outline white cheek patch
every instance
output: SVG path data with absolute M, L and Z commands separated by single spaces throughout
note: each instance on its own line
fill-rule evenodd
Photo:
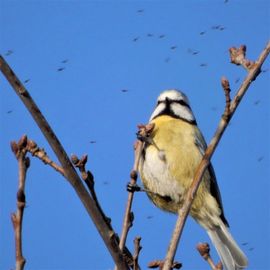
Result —
M 195 119 L 195 118 L 192 112 L 187 106 L 181 105 L 177 103 L 173 103 L 169 106 L 171 106 L 171 110 L 174 114 L 180 118 L 185 119 L 188 121 L 194 121 Z
M 166 106 L 164 103 L 159 103 L 161 104 L 158 104 L 151 116 L 150 119 L 150 121 L 158 115 L 164 110 L 165 110 Z

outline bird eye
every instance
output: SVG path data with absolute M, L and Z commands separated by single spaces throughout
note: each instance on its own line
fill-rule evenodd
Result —
M 187 103 L 183 100 L 179 100 L 175 101 L 175 102 L 183 106 L 189 107 L 188 103 Z

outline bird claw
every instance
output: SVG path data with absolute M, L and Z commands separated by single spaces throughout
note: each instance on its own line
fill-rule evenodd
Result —
M 127 191 L 130 192 L 137 192 L 142 191 L 142 188 L 136 184 L 128 183 L 127 186 Z

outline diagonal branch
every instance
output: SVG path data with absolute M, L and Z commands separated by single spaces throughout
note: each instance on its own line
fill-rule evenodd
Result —
M 1 55 L 0 56 L 0 69 L 1 71 L 34 119 L 37 124 L 53 150 L 64 170 L 64 176 L 73 187 L 95 225 L 97 229 L 108 249 L 112 257 L 119 269 L 129 269 L 124 259 L 123 255 L 118 246 L 118 243 L 116 235 L 114 231 L 108 228 L 108 226 L 102 215 L 96 205 L 94 201 L 89 194 L 77 173 L 76 172 L 63 147 L 47 121 L 26 89 Z
M 252 66 L 249 71 L 245 79 L 231 103 L 230 108 L 230 116 L 226 119 L 222 117 L 213 138 L 207 148 L 201 162 L 198 167 L 184 203 L 182 208 L 178 211 L 178 217 L 172 237 L 165 260 L 163 270 L 170 270 L 174 259 L 179 241 L 188 215 L 193 201 L 205 171 L 210 164 L 210 160 L 230 120 L 237 108 L 241 100 L 246 92 L 252 81 L 254 81 L 260 72 L 261 67 L 265 60 L 269 54 L 270 50 L 270 43 L 269 41 L 256 62 Z
M 32 156 L 34 156 L 40 159 L 44 164 L 49 165 L 57 171 L 63 176 L 64 176 L 64 172 L 63 168 L 51 160 L 48 156 L 44 149 L 38 147 L 36 143 L 32 140 L 27 140 L 27 143 L 26 150 L 32 154 Z

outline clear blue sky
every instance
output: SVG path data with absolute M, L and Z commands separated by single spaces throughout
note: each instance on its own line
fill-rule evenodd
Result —
M 269 39 L 270 1 L 229 0 L 185 1 L 18 1 L 0 0 L 0 51 L 22 81 L 29 80 L 25 85 L 60 139 L 68 154 L 89 154 L 88 166 L 95 176 L 97 192 L 106 214 L 111 217 L 116 231 L 120 233 L 127 194 L 125 188 L 133 162 L 132 144 L 135 139 L 136 124 L 147 122 L 159 93 L 168 88 L 179 88 L 188 95 L 198 123 L 208 142 L 212 137 L 224 108 L 224 96 L 219 80 L 224 74 L 230 80 L 233 96 L 246 74 L 244 69 L 230 64 L 228 47 L 247 44 L 247 56 L 255 60 Z M 222 195 L 225 212 L 231 226 L 231 232 L 250 260 L 250 270 L 270 269 L 269 252 L 270 231 L 269 192 L 269 154 L 270 144 L 269 73 L 270 63 L 269 58 L 263 67 L 264 71 L 251 86 L 233 119 L 213 158 L 213 163 Z M 113 269 L 113 262 L 82 205 L 69 184 L 48 166 L 32 158 L 27 176 L 26 195 L 27 203 L 23 227 L 23 248 L 27 263 L 25 268 L 30 270 Z M 0 270 L 14 269 L 14 251 L 13 232 L 10 215 L 16 208 L 17 174 L 17 163 L 9 148 L 9 142 L 20 138 L 22 134 L 26 134 L 44 148 L 52 159 L 56 160 L 50 148 L 28 113 L 1 73 L 0 76 L 0 162 L 1 166 L 0 195 Z M 140 262 L 143 270 L 150 260 L 164 258 L 176 217 L 156 209 L 143 193 L 136 194 L 134 203 L 135 221 L 126 244 L 133 250 L 133 240 L 136 235 L 142 236 Z M 176 258 L 184 264 L 183 269 L 210 269 L 195 250 L 196 243 L 209 241 L 205 231 L 189 218 Z M 211 252 L 216 262 L 216 252 Z

